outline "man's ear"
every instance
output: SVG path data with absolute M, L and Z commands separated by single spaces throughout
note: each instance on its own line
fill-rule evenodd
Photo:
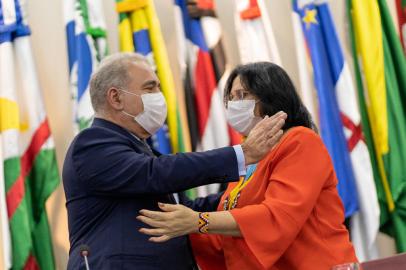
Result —
M 121 93 L 120 92 L 117 88 L 111 87 L 113 88 L 109 88 L 106 94 L 106 98 L 107 102 L 110 106 L 116 110 L 122 110 L 124 106 L 124 105 Z

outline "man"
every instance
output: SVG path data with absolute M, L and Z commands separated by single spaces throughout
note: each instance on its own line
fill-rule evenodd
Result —
M 211 183 L 224 183 L 238 180 L 239 176 L 245 174 L 245 166 L 259 161 L 280 138 L 282 126 L 287 115 L 282 114 L 261 121 L 242 145 L 227 147 L 200 153 L 187 153 L 172 155 L 159 155 L 145 143 L 145 139 L 155 133 L 164 123 L 166 116 L 166 104 L 159 87 L 159 80 L 144 58 L 134 53 L 125 53 L 111 56 L 105 59 L 97 71 L 93 74 L 90 84 L 90 90 L 92 105 L 95 111 L 95 119 L 91 127 L 78 134 L 69 148 L 65 159 L 63 171 L 63 180 L 67 204 L 70 241 L 70 253 L 68 269 L 84 269 L 84 262 L 80 255 L 80 245 L 85 244 L 90 247 L 89 265 L 91 269 L 196 269 L 192 254 L 189 248 L 187 236 L 176 238 L 163 244 L 150 243 L 147 237 L 137 231 L 144 225 L 136 219 L 140 209 L 158 209 L 158 202 L 175 203 L 172 193 Z M 218 203 L 219 197 L 215 195 L 208 198 L 199 200 L 189 205 L 197 209 L 213 208 Z

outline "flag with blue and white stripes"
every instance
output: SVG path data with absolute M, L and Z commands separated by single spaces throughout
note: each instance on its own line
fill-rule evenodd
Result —
M 334 30 L 327 22 L 327 16 L 330 16 L 326 10 L 326 6 L 315 1 L 293 1 L 293 10 L 301 19 L 302 30 L 310 56 L 313 69 L 314 83 L 317 92 L 319 108 L 320 128 L 322 138 L 332 158 L 338 181 L 338 191 L 344 205 L 346 217 L 350 217 L 359 209 L 359 205 L 357 191 L 354 174 L 346 139 L 344 132 L 342 119 L 337 100 L 336 93 L 337 87 L 339 86 L 341 70 L 344 65 L 343 55 L 338 53 L 334 48 L 334 41 L 330 35 Z
M 101 1 L 92 1 L 64 0 L 64 12 L 65 16 L 67 40 L 70 80 L 73 105 L 75 128 L 76 132 L 89 126 L 93 118 L 94 112 L 91 105 L 89 90 L 89 82 L 92 73 L 96 68 L 101 59 L 107 55 L 106 29 Z

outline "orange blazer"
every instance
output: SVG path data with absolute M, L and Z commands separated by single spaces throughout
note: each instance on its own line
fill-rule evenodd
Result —
M 190 237 L 196 259 L 202 270 L 218 270 L 222 269 L 237 270 L 265 269 L 278 270 L 329 270 L 332 266 L 349 262 L 358 262 L 346 228 L 343 224 L 344 220 L 344 210 L 336 188 L 337 180 L 330 157 L 320 137 L 310 129 L 302 127 L 295 127 L 287 132 L 276 147 L 259 163 L 250 181 L 240 193 L 235 208 L 229 210 L 240 228 L 243 237 L 234 237 L 218 235 L 208 235 L 194 234 Z M 238 184 L 232 183 L 228 187 L 219 204 L 218 211 L 222 211 L 230 192 Z

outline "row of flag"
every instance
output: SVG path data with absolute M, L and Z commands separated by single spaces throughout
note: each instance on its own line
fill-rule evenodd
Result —
M 317 121 L 322 138 L 332 158 L 338 179 L 338 191 L 344 205 L 346 218 L 350 218 L 350 233 L 358 258 L 363 261 L 379 257 L 376 241 L 378 231 L 380 230 L 394 237 L 398 252 L 406 252 L 406 178 L 404 171 L 406 164 L 406 94 L 406 67 L 405 54 L 385 0 L 347 0 L 348 15 L 353 53 L 353 63 L 346 62 L 327 1 L 294 0 L 292 18 L 294 26 L 302 97 L 307 107 Z M 352 63 L 355 69 L 355 83 L 350 71 Z
M 405 0 L 397 0 L 399 26 L 401 39 L 397 34 L 385 0 L 347 0 L 348 16 L 353 62 L 346 61 L 330 10 L 328 1 L 304 0 L 292 0 L 292 18 L 300 83 L 299 91 L 305 104 L 319 127 L 321 136 L 329 151 L 339 180 L 338 190 L 344 204 L 346 217 L 350 219 L 351 238 L 361 261 L 379 257 L 375 238 L 380 230 L 394 237 L 399 252 L 406 251 L 406 177 L 402 170 L 406 164 L 406 81 L 405 46 Z M 20 1 L 0 0 L 0 171 L 0 213 L 4 269 L 55 269 L 51 240 L 44 204 L 59 182 L 55 153 L 36 75 L 29 40 L 30 31 L 25 18 L 25 8 Z M 175 19 L 174 32 L 177 42 L 177 57 L 181 73 L 183 87 L 176 90 L 157 14 L 152 0 L 117 0 L 120 51 L 134 51 L 145 55 L 158 74 L 168 106 L 168 117 L 166 123 L 149 141 L 161 153 L 169 153 L 206 150 L 238 143 L 242 140 L 227 124 L 222 99 L 222 90 L 229 68 L 222 43 L 222 32 L 213 0 L 173 0 Z M 66 0 L 64 5 L 71 89 L 74 127 L 77 132 L 90 125 L 93 115 L 89 92 L 89 78 L 104 57 L 108 55 L 106 26 L 101 1 Z M 269 61 L 282 65 L 265 0 L 233 0 L 234 20 L 241 63 Z M 203 196 L 218 190 L 218 184 L 188 191 L 189 197 Z M 353 65 L 355 77 L 350 72 Z
M 0 221 L 2 241 L 1 249 L 4 265 L 0 265 L 0 269 L 55 269 L 51 236 L 45 206 L 46 200 L 59 184 L 59 174 L 56 162 L 55 148 L 43 103 L 41 89 L 37 78 L 30 40 L 31 33 L 26 20 L 26 2 L 1 0 L 0 5 L 0 160 Z

